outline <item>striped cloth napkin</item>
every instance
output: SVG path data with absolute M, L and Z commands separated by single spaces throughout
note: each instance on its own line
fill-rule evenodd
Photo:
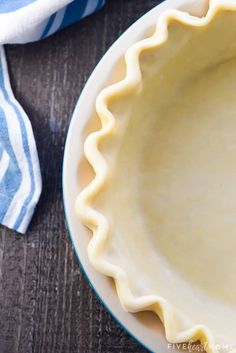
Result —
M 42 186 L 39 162 L 36 146 L 32 129 L 29 119 L 20 104 L 17 102 L 11 89 L 3 45 L 9 43 L 25 43 L 42 39 L 84 17 L 100 9 L 104 5 L 104 0 L 0 0 L 0 223 L 12 229 L 21 233 L 25 233 L 29 224 L 40 195 Z

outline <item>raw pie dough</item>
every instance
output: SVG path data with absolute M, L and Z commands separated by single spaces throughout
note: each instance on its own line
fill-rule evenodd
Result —
M 98 133 L 89 137 L 85 151 L 97 174 L 97 185 L 91 185 L 79 196 L 77 206 L 79 215 L 94 232 L 95 239 L 89 249 L 90 259 L 98 270 L 115 278 L 119 296 L 125 309 L 135 311 L 144 309 L 155 310 L 165 323 L 167 340 L 181 342 L 192 338 L 213 344 L 206 349 L 210 352 L 222 351 L 230 352 L 236 343 L 236 18 L 235 3 L 213 3 L 205 19 L 198 19 L 176 11 L 171 11 L 162 16 L 157 27 L 157 32 L 153 37 L 138 43 L 127 55 L 128 74 L 132 71 L 126 80 L 103 91 L 98 99 L 97 109 L 104 128 Z M 168 307 L 168 314 L 163 315 L 162 304 L 154 308 L 154 295 Z M 214 344 L 226 345 L 223 350 Z M 140 71 L 134 68 L 138 60 Z M 99 228 L 98 223 L 106 223 Z M 141 302 L 133 302 L 139 297 Z M 99 151 L 94 150 L 98 144 Z

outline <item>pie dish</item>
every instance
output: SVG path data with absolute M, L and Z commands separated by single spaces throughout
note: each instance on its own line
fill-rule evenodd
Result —
M 123 80 L 103 90 L 97 98 L 97 112 L 102 124 L 101 129 L 89 135 L 85 144 L 85 153 L 96 174 L 95 178 L 79 195 L 76 202 L 77 214 L 94 233 L 88 248 L 89 259 L 97 270 L 115 280 L 118 295 L 124 309 L 131 312 L 146 310 L 156 312 L 163 322 L 167 340 L 174 343 L 200 340 L 208 352 L 233 351 L 236 340 L 236 286 L 235 278 L 236 262 L 234 254 L 236 242 L 234 234 L 236 222 L 236 191 L 234 180 L 236 169 L 234 161 L 236 146 L 235 90 L 236 86 L 236 1 L 211 1 L 206 17 L 198 18 L 177 10 L 169 10 L 159 17 L 155 33 L 150 37 L 131 46 L 126 53 L 126 73 Z

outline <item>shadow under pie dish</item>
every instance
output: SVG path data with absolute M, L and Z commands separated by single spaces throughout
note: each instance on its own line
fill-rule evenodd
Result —
M 102 124 L 101 129 L 89 135 L 85 144 L 85 153 L 96 174 L 95 178 L 78 196 L 76 206 L 77 214 L 94 233 L 88 248 L 90 260 L 97 270 L 106 275 L 114 278 L 119 298 L 125 310 L 132 312 L 147 310 L 155 311 L 164 323 L 167 341 L 172 342 L 201 341 L 208 352 L 232 351 L 236 342 L 236 261 L 235 257 L 236 241 L 235 237 L 236 225 L 236 100 L 236 1 L 212 1 L 206 17 L 200 18 L 175 10 L 168 10 L 159 17 L 155 33 L 150 37 L 131 46 L 126 54 L 126 74 L 123 80 L 103 90 L 97 98 L 97 112 Z

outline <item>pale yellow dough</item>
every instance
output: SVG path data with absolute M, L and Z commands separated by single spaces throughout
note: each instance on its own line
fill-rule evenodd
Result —
M 128 90 L 108 98 L 108 109 L 114 116 L 116 126 L 112 134 L 98 145 L 109 166 L 109 178 L 93 200 L 93 207 L 107 218 L 109 225 L 109 236 L 101 255 L 109 262 L 122 268 L 128 276 L 130 288 L 134 296 L 157 295 L 164 298 L 186 318 L 182 321 L 176 321 L 176 330 L 188 330 L 194 325 L 203 325 L 210 329 L 216 343 L 236 344 L 236 11 L 219 8 L 206 26 L 191 26 L 174 19 L 169 19 L 168 38 L 164 43 L 141 51 L 139 59 L 142 76 L 142 80 L 133 91 Z

